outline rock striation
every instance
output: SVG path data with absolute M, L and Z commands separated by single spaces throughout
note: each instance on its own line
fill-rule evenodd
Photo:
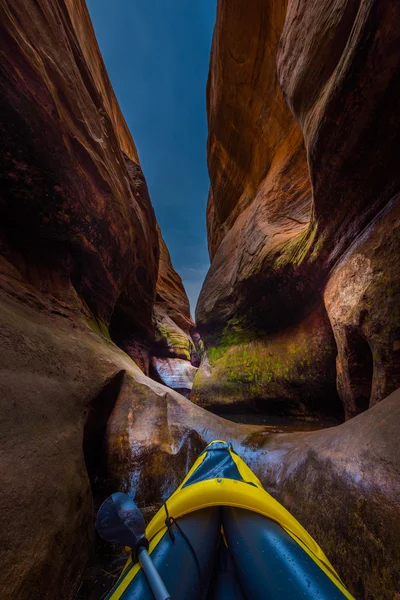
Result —
M 190 363 L 189 361 L 180 359 L 162 358 L 152 357 L 152 367 L 155 375 L 153 378 L 173 389 L 188 397 L 193 386 L 193 382 L 197 372 L 197 368 Z
M 394 150 L 399 142 L 399 114 L 400 54 L 397 33 L 400 20 L 400 8 L 391 4 L 290 0 L 284 3 L 254 1 L 250 9 L 243 0 L 219 0 L 213 40 L 207 94 L 209 132 L 208 163 L 211 183 L 207 213 L 207 224 L 211 266 L 203 286 L 196 311 L 196 322 L 208 348 L 209 361 L 200 371 L 194 385 L 193 398 L 200 404 L 209 405 L 211 388 L 215 404 L 236 403 L 230 367 L 232 355 L 239 364 L 240 401 L 268 412 L 280 398 L 280 410 L 293 412 L 293 398 L 308 411 L 343 411 L 348 419 L 378 402 L 398 386 L 400 322 L 394 305 L 399 298 L 398 279 L 400 252 L 397 211 L 400 183 Z M 317 336 L 322 341 L 318 377 L 306 350 Z M 260 356 L 268 357 L 264 374 L 254 367 Z M 352 307 L 340 308 L 340 298 L 353 296 Z M 305 344 L 296 344 L 299 329 L 309 337 Z M 310 385 L 297 385 L 302 379 Z M 382 303 L 383 294 L 390 300 Z

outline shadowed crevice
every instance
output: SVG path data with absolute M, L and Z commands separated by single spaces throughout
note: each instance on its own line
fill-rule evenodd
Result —
M 356 331 L 352 331 L 348 338 L 349 354 L 349 361 L 348 365 L 350 382 L 353 398 L 353 409 L 356 414 L 363 412 L 369 408 L 372 387 L 373 373 L 373 357 L 371 349 L 367 341 Z
M 83 446 L 85 462 L 91 486 L 95 507 L 96 508 L 108 494 L 113 491 L 108 470 L 106 439 L 107 424 L 115 405 L 117 399 L 120 393 L 125 371 L 121 370 L 111 380 L 107 382 L 99 394 L 91 402 L 84 430 Z

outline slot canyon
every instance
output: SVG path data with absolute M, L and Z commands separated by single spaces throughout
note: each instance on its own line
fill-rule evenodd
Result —
M 0 200 L 0 468 L 1 596 L 6 600 L 99 600 L 105 596 L 86 593 L 88 574 L 102 549 L 93 525 L 101 501 L 117 489 L 132 495 L 148 520 L 173 492 L 204 448 L 213 440 L 228 440 L 257 476 L 266 490 L 296 517 L 320 545 L 355 599 L 400 600 L 400 166 L 396 149 L 400 143 L 400 3 L 383 0 L 217 0 L 206 94 L 208 134 L 207 163 L 210 182 L 206 216 L 210 264 L 193 316 L 185 287 L 159 226 L 135 143 L 110 82 L 85 0 L 0 0 L 0 135 L 1 139 Z

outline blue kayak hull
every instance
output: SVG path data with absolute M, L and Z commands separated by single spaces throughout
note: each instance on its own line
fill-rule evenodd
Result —
M 155 516 L 146 529 L 152 559 L 169 593 L 173 600 L 340 600 L 352 598 L 320 547 L 288 511 L 266 492 L 254 474 L 235 452 L 230 444 L 219 441 L 211 443 L 200 456 L 182 483 Z M 153 600 L 153 595 L 140 566 L 131 559 L 107 600 Z

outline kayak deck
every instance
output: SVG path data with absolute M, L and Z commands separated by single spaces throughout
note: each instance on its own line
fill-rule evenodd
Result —
M 221 441 L 211 442 L 200 456 L 182 483 L 155 516 L 146 529 L 146 535 L 150 542 L 149 552 L 173 600 L 213 599 L 262 600 L 291 600 L 295 598 L 311 600 L 340 600 L 352 598 L 319 546 L 289 512 L 266 492 L 259 481 L 248 467 L 233 450 L 231 445 Z M 129 559 L 119 580 L 106 600 L 153 600 L 153 596 L 140 565 Z

